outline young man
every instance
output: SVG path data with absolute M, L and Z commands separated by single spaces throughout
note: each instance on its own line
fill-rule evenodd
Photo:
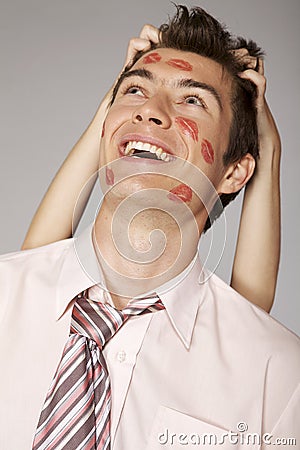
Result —
M 247 46 L 251 56 L 260 56 L 256 44 L 233 40 L 216 20 L 200 9 L 178 8 L 178 13 L 168 26 L 162 28 L 160 42 L 155 48 L 136 56 L 117 82 L 103 129 L 100 150 L 100 179 L 105 195 L 94 225 L 79 237 L 3 258 L 1 272 L 2 299 L 1 356 L 3 364 L 1 390 L 2 447 L 6 449 L 71 449 L 84 448 L 145 449 L 193 447 L 203 442 L 203 434 L 211 433 L 212 445 L 230 448 L 236 442 L 243 446 L 242 439 L 261 439 L 262 446 L 276 443 L 275 438 L 297 438 L 296 416 L 299 411 L 299 340 L 260 309 L 249 303 L 216 277 L 203 270 L 196 256 L 199 236 L 220 211 L 228 203 L 252 176 L 258 154 L 257 131 L 254 104 L 255 92 L 252 84 L 237 77 L 243 66 L 232 51 Z M 247 430 L 250 437 L 233 435 Z M 153 229 L 162 232 L 151 236 Z

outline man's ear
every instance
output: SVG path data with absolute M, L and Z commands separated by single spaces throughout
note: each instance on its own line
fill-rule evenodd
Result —
M 246 184 L 253 174 L 255 167 L 255 160 L 251 154 L 247 153 L 238 161 L 229 165 L 226 169 L 223 177 L 219 184 L 218 189 L 218 193 L 230 194 L 238 191 Z

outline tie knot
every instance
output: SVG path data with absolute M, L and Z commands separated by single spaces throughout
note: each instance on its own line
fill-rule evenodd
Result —
M 106 303 L 98 302 L 87 298 L 86 291 L 82 294 L 78 295 L 73 308 L 71 326 L 71 333 L 76 333 L 92 339 L 96 342 L 98 346 L 102 349 L 104 346 L 118 330 L 128 318 L 131 315 L 138 315 L 158 311 L 165 308 L 158 296 L 154 295 L 131 302 L 121 311 Z
M 116 332 L 122 325 L 126 319 L 126 317 L 122 312 L 117 310 L 108 304 L 93 301 L 83 296 L 76 300 L 73 309 L 71 325 L 71 332 L 83 335 L 94 340 L 100 348 L 103 348 L 105 344 Z

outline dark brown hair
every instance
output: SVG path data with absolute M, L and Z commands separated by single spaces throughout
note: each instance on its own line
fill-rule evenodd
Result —
M 223 156 L 223 162 L 225 167 L 231 163 L 239 161 L 246 153 L 250 153 L 256 160 L 259 155 L 255 102 L 256 96 L 256 87 L 249 80 L 241 79 L 237 74 L 247 68 L 236 56 L 233 51 L 242 48 L 246 48 L 251 56 L 260 57 L 264 54 L 253 40 L 248 41 L 240 37 L 235 37 L 227 31 L 226 27 L 200 7 L 188 8 L 182 5 L 176 5 L 176 14 L 160 27 L 160 41 L 158 45 L 153 45 L 152 48 L 169 48 L 192 52 L 211 59 L 220 64 L 232 77 L 233 85 L 231 96 L 231 103 L 233 114 L 228 147 Z M 211 212 L 204 228 L 204 232 L 211 226 L 211 222 L 219 216 L 220 207 Z M 238 192 L 230 194 L 221 194 L 220 199 L 224 207 L 235 198 Z M 145 52 L 139 52 L 129 66 L 125 68 L 126 73 Z M 117 82 L 112 97 L 112 104 L 116 95 L 119 86 Z

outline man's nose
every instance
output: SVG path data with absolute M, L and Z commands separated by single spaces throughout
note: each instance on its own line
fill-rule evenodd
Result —
M 154 124 L 166 129 L 170 127 L 172 122 L 171 123 L 171 118 L 168 112 L 168 107 L 163 101 L 163 100 L 158 98 L 158 95 L 147 100 L 134 111 L 132 119 L 134 123 L 144 122 Z

